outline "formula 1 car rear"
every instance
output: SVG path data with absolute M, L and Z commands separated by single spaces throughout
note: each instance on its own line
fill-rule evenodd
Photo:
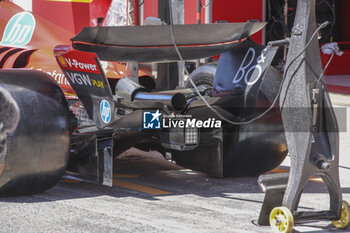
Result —
M 65 97 L 58 84 L 47 75 L 39 71 L 8 70 L 0 72 L 0 81 L 2 86 L 9 91 L 20 109 L 20 119 L 18 127 L 6 137 L 7 151 L 2 156 L 1 161 L 4 168 L 0 175 L 0 195 L 28 194 L 43 191 L 57 183 L 63 173 L 72 177 L 112 186 L 113 174 L 113 158 L 131 147 L 136 147 L 146 150 L 157 150 L 164 154 L 170 153 L 172 159 L 180 165 L 218 177 L 231 176 L 257 175 L 272 169 L 282 162 L 287 153 L 280 112 L 277 106 L 267 110 L 277 98 L 278 90 L 282 79 L 280 73 L 270 65 L 278 47 L 268 47 L 255 44 L 248 37 L 264 27 L 264 23 L 234 23 L 230 24 L 196 25 L 167 25 L 108 27 L 87 27 L 72 39 L 72 45 L 56 45 L 54 52 L 57 62 L 79 99 L 75 111 L 69 110 Z M 137 62 L 165 62 L 196 59 L 211 56 L 221 54 L 213 85 L 199 85 L 192 88 L 152 92 L 138 80 Z M 117 80 L 116 84 L 107 79 L 100 61 L 129 62 L 125 77 Z

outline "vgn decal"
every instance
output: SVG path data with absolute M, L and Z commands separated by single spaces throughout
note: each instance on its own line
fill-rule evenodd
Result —
M 108 124 L 110 122 L 111 118 L 111 107 L 108 101 L 104 100 L 102 100 L 100 104 L 100 114 L 102 119 L 105 124 Z
M 9 21 L 6 26 L 0 45 L 7 46 L 18 47 L 22 47 L 29 43 L 32 37 L 35 27 L 35 19 L 31 13 L 27 12 L 22 12 L 14 15 Z

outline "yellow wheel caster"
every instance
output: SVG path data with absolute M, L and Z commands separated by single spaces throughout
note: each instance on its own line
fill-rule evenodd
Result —
M 294 219 L 293 215 L 289 209 L 285 207 L 276 207 L 271 211 L 269 220 L 271 228 L 272 228 L 273 232 L 278 233 L 288 233 L 292 232 L 294 224 Z
M 348 202 L 344 201 L 342 203 L 342 207 L 340 219 L 332 221 L 332 223 L 335 227 L 339 229 L 343 229 L 348 227 L 350 222 L 350 206 Z

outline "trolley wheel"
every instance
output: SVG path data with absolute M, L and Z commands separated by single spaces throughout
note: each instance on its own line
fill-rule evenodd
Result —
M 341 229 L 347 228 L 349 225 L 350 210 L 350 206 L 348 202 L 344 201 L 342 203 L 342 207 L 340 219 L 332 221 L 332 223 L 336 228 Z
M 276 207 L 271 211 L 269 220 L 271 228 L 272 228 L 273 232 L 278 233 L 287 233 L 292 232 L 294 225 L 294 219 L 293 215 L 289 209 L 285 207 Z

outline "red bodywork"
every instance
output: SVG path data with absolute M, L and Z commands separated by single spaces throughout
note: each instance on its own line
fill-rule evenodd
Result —
M 71 44 L 70 38 L 71 38 L 75 35 L 67 30 L 66 30 L 39 16 L 32 14 L 35 20 L 35 25 L 32 37 L 29 42 L 24 46 L 5 46 L 0 44 L 0 69 L 23 68 L 42 71 L 47 73 L 58 82 L 67 98 L 76 98 L 76 96 L 68 81 L 57 64 L 56 60 L 53 53 L 53 49 L 58 45 L 67 45 Z M 3 38 L 5 29 L 12 17 L 18 13 L 25 12 L 22 8 L 10 2 L 0 2 L 0 38 Z M 113 62 L 102 62 L 103 69 L 108 79 L 118 79 L 124 76 L 126 68 L 121 64 Z M 144 72 L 139 72 L 139 76 L 146 75 Z

